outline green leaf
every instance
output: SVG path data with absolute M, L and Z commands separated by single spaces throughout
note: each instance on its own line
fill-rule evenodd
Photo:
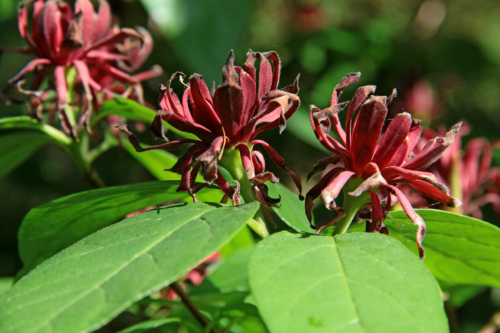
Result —
M 305 213 L 303 201 L 299 201 L 299 196 L 280 183 L 268 185 L 270 196 L 275 198 L 281 196 L 280 208 L 275 208 L 274 210 L 279 217 L 289 226 L 296 231 L 301 232 L 316 233 L 316 231 L 311 228 Z
M 338 235 L 334 237 L 292 234 L 288 232 L 281 232 L 267 238 L 258 244 L 251 258 L 249 266 L 250 285 L 260 313 L 271 332 L 275 333 L 340 332 L 412 332 L 433 333 L 448 332 L 447 320 L 443 307 L 439 286 L 426 267 L 398 241 L 380 234 L 351 233 Z
M 92 127 L 99 120 L 109 116 L 118 116 L 126 118 L 129 120 L 147 122 L 145 123 L 151 124 L 157 112 L 130 99 L 124 98 L 116 98 L 106 101 L 103 105 L 95 117 L 92 118 Z M 177 130 L 176 128 L 163 121 L 163 125 L 173 132 L 183 137 L 187 138 L 198 139 L 195 135 Z
M 420 209 L 415 211 L 424 219 L 427 226 L 427 232 L 423 244 L 426 254 L 424 262 L 436 278 L 450 284 L 463 284 L 500 286 L 500 229 L 493 225 L 473 218 L 444 211 Z M 390 212 L 384 223 L 389 229 L 389 235 L 398 239 L 414 253 L 418 253 L 415 241 L 416 228 L 407 217 L 403 211 Z
M 14 282 L 14 278 L 8 277 L 6 278 L 0 278 L 0 295 L 4 293 L 6 291 L 12 286 Z
M 161 327 L 171 323 L 180 322 L 180 318 L 163 318 L 161 319 L 153 319 L 142 322 L 127 328 L 118 332 L 119 333 L 137 333 L 146 332 L 152 329 Z
M 37 120 L 27 116 L 21 116 L 17 117 L 0 118 L 0 130 L 9 129 L 30 129 L 39 131 L 44 133 L 51 137 L 55 142 L 59 143 L 63 147 L 67 148 L 74 142 L 71 138 L 55 128 L 47 124 L 43 124 Z
M 0 297 L 0 332 L 49 332 L 55 333 L 88 332 L 99 328 L 139 299 L 175 281 L 216 251 L 242 228 L 258 209 L 258 203 L 233 207 L 224 207 L 202 203 L 193 203 L 171 206 L 137 215 L 95 233 L 64 250 L 40 265 Z
M 55 142 L 51 137 L 45 134 L 37 132 L 23 132 L 21 133 L 17 133 L 1 136 L 0 137 L 0 178 L 6 175 L 31 156 L 36 151 L 48 143 Z
M 148 207 L 160 205 L 164 203 L 189 197 L 186 192 L 177 193 L 178 182 L 156 181 L 107 188 L 82 192 L 61 198 L 34 208 L 27 214 L 22 223 L 18 235 L 20 256 L 24 266 L 18 276 L 23 276 L 36 266 L 60 251 L 88 235 L 123 218 L 128 214 Z

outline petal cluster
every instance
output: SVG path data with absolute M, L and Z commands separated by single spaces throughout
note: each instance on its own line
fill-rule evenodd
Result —
M 400 113 L 391 120 L 383 133 L 387 121 L 388 105 L 396 95 L 395 90 L 391 96 L 370 96 L 375 90 L 375 86 L 365 86 L 358 89 L 350 102 L 339 103 L 338 99 L 343 90 L 359 80 L 360 73 L 354 73 L 345 77 L 334 89 L 331 100 L 331 106 L 323 111 L 312 105 L 310 109 L 311 124 L 318 139 L 334 156 L 322 160 L 315 167 L 311 174 L 325 170 L 330 164 L 334 165 L 308 193 L 306 197 L 306 212 L 310 221 L 313 200 L 321 196 L 328 209 L 340 209 L 334 202 L 348 180 L 356 178 L 362 180 L 361 185 L 348 194 L 352 196 L 359 196 L 365 192 L 370 193 L 372 212 L 372 219 L 367 227 L 371 232 L 384 230 L 383 223 L 386 213 L 382 208 L 379 196 L 387 199 L 385 211 L 398 200 L 410 220 L 418 226 L 417 241 L 421 257 L 425 254 L 421 244 L 425 233 L 425 224 L 421 217 L 414 211 L 409 201 L 399 188 L 397 184 L 407 184 L 423 195 L 452 206 L 460 205 L 459 201 L 451 196 L 446 186 L 439 182 L 433 174 L 425 170 L 438 159 L 453 142 L 455 136 L 461 125 L 457 124 L 443 137 L 437 137 L 427 142 L 419 154 L 413 156 L 412 152 L 419 141 L 422 131 L 421 122 L 412 119 L 409 113 Z M 338 115 L 349 104 L 345 126 L 341 126 Z M 336 139 L 328 134 L 333 127 Z M 354 117 L 355 111 L 359 108 L 358 115 Z
M 454 194 L 462 200 L 463 204 L 460 208 L 464 215 L 469 215 L 481 219 L 482 215 L 480 207 L 489 203 L 493 204 L 498 216 L 500 216 L 500 195 L 499 197 L 500 188 L 497 182 L 500 173 L 498 169 L 491 166 L 492 160 L 492 145 L 484 138 L 475 138 L 469 141 L 465 147 L 464 152 L 462 149 L 461 138 L 469 133 L 470 129 L 469 125 L 465 123 L 460 130 L 453 143 L 446 151 L 437 162 L 432 165 L 430 170 L 436 177 L 441 182 L 451 189 Z M 445 128 L 441 127 L 436 131 L 429 129 L 425 129 L 422 138 L 413 152 L 419 153 L 432 138 L 445 132 Z
M 193 144 L 170 171 L 179 172 L 182 176 L 179 191 L 187 191 L 193 195 L 203 186 L 215 182 L 234 203 L 238 204 L 238 185 L 235 189 L 228 184 L 218 169 L 218 161 L 223 158 L 225 150 L 238 150 L 243 167 L 250 181 L 255 184 L 254 189 L 256 197 L 270 205 L 276 202 L 267 196 L 267 189 L 263 184 L 268 180 L 276 182 L 277 178 L 271 173 L 265 171 L 265 160 L 261 152 L 253 149 L 257 145 L 261 145 L 275 163 L 291 175 L 299 190 L 301 190 L 300 178 L 295 170 L 287 165 L 284 159 L 267 143 L 255 138 L 261 131 L 279 127 L 280 133 L 285 129 L 287 119 L 292 116 L 300 105 L 298 79 L 290 86 L 278 90 L 281 65 L 277 52 L 248 52 L 245 64 L 240 67 L 234 65 L 234 54 L 232 50 L 222 71 L 222 84 L 217 87 L 208 88 L 200 74 L 194 74 L 184 83 L 185 74 L 177 72 L 173 74 L 167 85 L 160 87 L 161 92 L 159 102 L 160 108 L 152 124 L 151 130 L 158 138 L 166 140 L 162 123 L 164 121 L 181 131 L 195 135 L 200 140 L 184 139 L 166 143 L 155 147 L 141 148 L 137 140 L 126 127 L 122 127 L 126 132 L 138 151 L 149 149 L 175 149 L 189 142 Z M 182 96 L 178 97 L 170 86 L 174 79 L 180 79 L 186 88 Z M 195 184 L 195 178 L 199 170 L 207 184 Z M 260 62 L 258 71 L 255 67 L 256 60 Z
M 9 86 L 17 86 L 19 92 L 27 92 L 32 98 L 30 110 L 33 111 L 33 116 L 40 117 L 43 110 L 39 110 L 48 95 L 47 91 L 39 90 L 44 77 L 54 77 L 52 84 L 57 94 L 56 105 L 64 130 L 69 134 L 75 136 L 74 131 L 64 108 L 68 99 L 68 86 L 67 77 L 69 68 L 74 66 L 77 71 L 76 82 L 72 83 L 83 87 L 84 93 L 82 99 L 86 107 L 81 119 L 81 124 L 87 126 L 95 102 L 93 98 L 99 94 L 109 97 L 126 90 L 119 86 L 113 86 L 114 82 L 118 81 L 134 89 L 138 98 L 142 102 L 142 92 L 139 82 L 162 73 L 158 68 L 148 72 L 131 75 L 144 61 L 151 51 L 152 39 L 146 30 L 121 29 L 111 26 L 112 17 L 109 5 L 105 0 L 101 0 L 97 14 L 90 0 L 76 0 L 74 12 L 68 3 L 56 0 L 22 1 L 18 13 L 18 22 L 20 34 L 27 41 L 29 48 L 19 49 L 5 47 L 1 50 L 10 50 L 34 55 L 35 59 L 31 61 L 13 78 L 9 82 Z M 35 72 L 35 78 L 29 91 L 23 90 L 20 86 L 28 72 Z M 28 7 L 33 2 L 33 10 L 30 23 Z

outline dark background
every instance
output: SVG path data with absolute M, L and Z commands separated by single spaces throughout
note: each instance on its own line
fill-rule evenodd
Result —
M 395 86 L 399 92 L 398 102 L 391 105 L 391 112 L 400 112 L 405 105 L 406 96 L 413 84 L 425 82 L 431 90 L 435 104 L 432 114 L 419 110 L 427 125 L 434 128 L 441 124 L 448 126 L 465 119 L 473 128 L 464 141 L 480 136 L 493 140 L 500 139 L 500 2 L 496 0 L 413 1 L 375 0 L 314 1 L 250 0 L 112 0 L 111 4 L 115 21 L 123 27 L 144 26 L 152 33 L 156 45 L 144 69 L 158 63 L 166 71 L 163 76 L 144 84 L 146 100 L 156 106 L 158 83 L 163 82 L 175 71 L 202 74 L 210 87 L 212 81 L 220 82 L 220 72 L 230 49 L 236 52 L 236 64 L 243 64 L 248 48 L 257 51 L 277 50 L 282 60 L 281 87 L 291 84 L 299 72 L 302 106 L 288 124 L 286 131 L 280 136 L 277 129 L 261 135 L 304 177 L 318 159 L 327 155 L 319 148 L 308 121 L 308 105 L 314 104 L 321 108 L 327 107 L 333 88 L 343 76 L 351 72 L 362 71 L 360 85 L 376 84 L 378 94 L 388 95 Z M 36 153 L 12 173 L 0 180 L 0 276 L 13 276 L 21 266 L 17 253 L 17 230 L 24 216 L 31 208 L 59 197 L 88 189 L 82 181 L 69 155 L 59 147 L 48 145 Z M 118 148 L 114 148 L 96 161 L 95 166 L 107 185 L 118 185 L 155 179 L 139 163 Z M 499 296 L 493 298 L 491 289 L 486 289 L 457 311 L 461 332 L 476 332 L 488 321 L 494 311 L 500 307 Z M 18 32 L 16 13 L 17 1 L 0 0 L 0 46 L 26 46 Z M 29 61 L 30 57 L 4 53 L 0 60 L 0 83 L 2 87 Z M 24 106 L 7 106 L 1 103 L 0 118 L 26 113 Z M 271 164 L 271 169 L 289 186 L 291 180 Z M 497 223 L 489 206 L 484 211 L 486 221 Z M 359 84 L 346 90 L 340 100 L 348 100 Z M 495 164 L 500 165 L 500 155 L 496 154 Z

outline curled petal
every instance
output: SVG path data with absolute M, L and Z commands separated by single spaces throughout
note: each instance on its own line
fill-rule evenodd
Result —
M 261 152 L 257 151 L 252 151 L 252 158 L 254 165 L 256 174 L 260 174 L 264 172 L 265 168 L 265 161 L 264 157 Z
M 240 191 L 240 186 L 239 182 L 235 181 L 236 185 L 236 190 L 231 187 L 224 178 L 218 169 L 217 170 L 217 176 L 214 180 L 214 181 L 225 194 L 228 198 L 232 198 L 232 204 L 235 206 L 241 205 L 239 193 Z M 224 197 L 222 201 L 226 200 L 225 199 Z
M 307 181 L 309 181 L 311 177 L 317 173 L 323 172 L 328 166 L 329 164 L 334 165 L 338 164 L 341 160 L 342 159 L 338 156 L 330 156 L 332 157 L 327 157 L 320 160 L 318 162 L 315 166 L 314 164 L 313 170 L 309 173 L 307 177 Z
M 419 154 L 409 161 L 402 166 L 407 169 L 418 170 L 423 170 L 425 169 L 436 161 L 454 141 L 455 136 L 460 129 L 462 122 L 460 122 L 453 126 L 443 139 L 439 137 L 432 140 L 427 143 Z
M 196 161 L 203 163 L 203 167 L 201 173 L 204 180 L 210 185 L 217 177 L 218 172 L 217 165 L 217 161 L 223 149 L 225 141 L 224 137 L 220 136 L 215 139 L 207 150 L 198 157 Z
M 425 256 L 425 252 L 422 246 L 422 243 L 426 233 L 426 226 L 424 221 L 414 210 L 409 201 L 406 197 L 399 189 L 394 186 L 390 185 L 384 185 L 383 187 L 390 189 L 395 192 L 396 195 L 405 213 L 412 222 L 413 224 L 417 226 L 416 241 L 420 258 L 422 261 Z
M 9 84 L 14 84 L 20 80 L 28 73 L 35 70 L 38 66 L 49 65 L 52 63 L 49 59 L 38 58 L 31 61 L 19 72 L 13 78 L 8 81 Z
M 310 189 L 306 196 L 305 201 L 305 205 L 306 215 L 312 227 L 314 228 L 311 223 L 312 223 L 312 214 L 313 202 L 321 193 L 328 185 L 335 176 L 337 176 L 340 172 L 344 171 L 344 168 L 338 167 L 328 171 L 314 187 Z
M 329 118 L 343 110 L 349 103 L 349 101 L 338 104 L 336 104 L 325 109 L 319 112 L 316 112 L 312 115 L 314 119 L 320 121 Z M 328 134 L 328 132 L 325 133 Z
M 251 50 L 248 51 L 246 55 L 246 61 L 244 65 L 242 67 L 245 72 L 249 74 L 254 81 L 256 80 L 255 69 L 254 65 L 256 58 L 255 53 Z
M 264 184 L 265 182 L 270 181 L 273 183 L 278 183 L 279 181 L 279 179 L 271 172 L 265 172 L 267 173 L 262 173 L 258 174 L 254 177 L 250 179 L 251 182 L 255 184 L 255 183 Z
M 296 170 L 288 166 L 285 161 L 270 145 L 263 141 L 259 140 L 255 140 L 252 144 L 254 145 L 258 144 L 262 145 L 270 156 L 272 160 L 286 172 L 290 175 L 295 184 L 299 191 L 299 200 L 305 200 L 301 193 L 302 192 L 302 188 L 300 176 Z
M 333 209 L 337 208 L 335 200 L 346 183 L 351 177 L 355 175 L 355 173 L 351 171 L 343 171 L 336 176 L 321 193 L 322 199 L 327 209 Z
M 129 141 L 138 153 L 139 152 L 157 149 L 170 150 L 174 150 L 179 148 L 186 144 L 191 143 L 201 144 L 201 141 L 194 140 L 190 139 L 183 139 L 174 141 L 160 145 L 147 147 L 143 148 L 140 144 L 139 140 L 135 136 L 129 129 L 127 125 L 119 125 L 118 128 L 127 134 Z
M 429 172 L 410 170 L 401 167 L 391 166 L 382 170 L 382 174 L 385 179 L 389 182 L 399 177 L 402 177 L 409 180 L 422 180 L 427 182 L 433 185 L 438 188 L 441 188 L 443 192 L 447 192 L 446 186 L 438 182 L 438 181 L 435 175 Z
M 346 160 L 344 157 L 349 156 L 349 152 L 341 144 L 324 133 L 323 129 L 321 128 L 321 124 L 316 120 L 314 119 L 313 114 L 316 112 L 320 112 L 320 109 L 313 105 L 310 105 L 310 121 L 316 136 L 322 145 L 330 151 L 338 155 L 343 159 L 345 164 Z
M 412 187 L 418 192 L 425 196 L 438 201 L 445 203 L 448 207 L 452 207 L 452 208 L 461 206 L 463 204 L 460 200 L 449 195 L 448 189 L 445 186 L 443 192 L 443 188 L 439 188 L 435 186 L 424 181 L 418 180 L 401 180 L 396 183 L 403 183 L 408 184 Z
M 386 185 L 387 182 L 382 175 L 378 167 L 375 163 L 368 163 L 365 168 L 364 173 L 371 175 L 353 191 L 348 193 L 350 195 L 356 197 L 360 195 L 364 192 L 368 190 L 376 188 L 382 185 Z
M 331 103 L 330 103 L 332 106 L 338 103 L 338 99 L 344 89 L 349 86 L 358 82 L 361 75 L 361 74 L 362 73 L 359 72 L 355 73 L 351 73 L 344 77 L 334 89 L 332 95 L 331 99 Z
M 115 32 L 93 44 L 85 50 L 87 52 L 91 50 L 98 49 L 104 46 L 108 46 L 119 43 L 123 42 L 127 38 L 133 37 L 138 39 L 143 44 L 143 39 L 141 35 L 136 31 L 132 29 L 128 28 L 123 28 Z

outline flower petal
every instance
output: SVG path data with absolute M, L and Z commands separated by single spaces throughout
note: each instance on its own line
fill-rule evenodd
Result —
M 375 163 L 370 163 L 365 166 L 363 176 L 372 175 L 365 179 L 354 191 L 347 193 L 350 195 L 355 197 L 360 196 L 364 192 L 368 190 L 376 188 L 382 185 L 386 185 L 387 182 L 382 175 L 378 167 Z
M 404 142 L 409 132 L 412 123 L 412 119 L 409 113 L 404 112 L 396 115 L 387 128 L 374 156 L 372 161 L 378 165 L 381 170 L 388 166 L 394 156 L 398 151 L 398 150 Z
M 37 58 L 33 60 L 32 60 L 20 71 L 11 79 L 8 82 L 11 86 L 20 80 L 28 73 L 35 70 L 38 66 L 49 65 L 52 63 L 49 59 Z
M 369 100 L 362 105 L 357 117 L 353 130 L 351 150 L 353 161 L 353 170 L 359 175 L 361 175 L 366 164 L 368 164 L 372 159 L 379 138 L 381 133 L 388 110 L 387 111 L 386 102 L 387 98 L 384 96 L 371 96 Z
M 254 164 L 252 160 L 252 155 L 250 150 L 246 144 L 240 144 L 235 147 L 235 148 L 239 150 L 241 156 L 242 164 L 246 173 L 248 178 L 250 179 L 254 177 L 255 177 L 255 173 Z
M 203 163 L 203 166 L 201 172 L 203 179 L 210 185 L 217 177 L 217 171 L 218 173 L 217 165 L 217 161 L 223 149 L 224 145 L 225 138 L 222 136 L 218 136 L 212 143 L 209 148 L 196 159 L 199 162 Z
M 424 221 L 414 210 L 409 201 L 406 197 L 397 187 L 390 185 L 385 185 L 382 187 L 390 189 L 394 191 L 405 213 L 408 217 L 413 223 L 413 224 L 417 226 L 416 241 L 420 258 L 422 261 L 425 256 L 425 252 L 422 246 L 422 242 L 425 236 L 426 232 L 426 226 Z
M 311 177 L 317 173 L 322 172 L 330 165 L 334 165 L 338 164 L 341 160 L 342 159 L 338 156 L 330 156 L 332 157 L 327 157 L 320 160 L 318 162 L 315 166 L 314 164 L 313 170 L 309 173 L 307 177 L 307 181 L 309 181 Z
M 462 123 L 460 122 L 452 127 L 446 134 L 445 138 L 436 138 L 428 142 L 419 154 L 403 165 L 403 167 L 407 169 L 418 170 L 423 170 L 435 162 L 453 142 L 455 136 L 459 130 Z
M 412 187 L 418 192 L 423 195 L 430 198 L 446 204 L 447 206 L 452 208 L 461 206 L 462 202 L 458 199 L 454 198 L 449 195 L 448 189 L 444 186 L 444 190 L 424 181 L 418 180 L 401 180 L 396 183 L 403 183 L 408 184 Z
M 337 167 L 332 169 L 325 174 L 315 186 L 310 189 L 306 195 L 305 202 L 305 207 L 306 215 L 308 218 L 309 222 L 312 223 L 312 214 L 313 202 L 321 193 L 328 185 L 334 177 L 338 175 L 341 172 L 345 169 L 341 167 Z
M 383 214 L 380 200 L 378 196 L 374 191 L 368 190 L 369 195 L 370 193 L 372 210 L 371 213 L 371 223 L 375 231 L 379 231 L 382 225 L 384 218 Z
M 199 123 L 208 128 L 217 135 L 221 136 L 222 134 L 221 120 L 215 111 L 212 105 L 212 100 L 208 88 L 203 80 L 202 75 L 195 74 L 191 76 L 189 81 L 191 89 L 191 94 L 193 109 L 193 118 L 195 122 Z
M 242 87 L 238 83 L 238 77 L 234 65 L 234 52 L 231 50 L 226 64 L 223 68 L 222 74 L 223 80 L 222 84 L 217 88 L 214 95 L 215 105 L 215 109 L 219 117 L 225 132 L 232 141 L 239 141 L 240 138 L 236 136 L 241 128 L 244 124 L 242 120 L 244 108 L 244 92 Z
M 346 146 L 349 150 L 352 144 L 352 121 L 355 112 L 358 108 L 366 99 L 369 95 L 375 93 L 376 86 L 364 86 L 359 88 L 358 88 L 354 95 L 352 99 L 347 113 L 346 120 L 346 129 L 345 127 L 346 135 L 345 133 L 346 139 Z
M 321 193 L 322 199 L 327 209 L 336 209 L 337 207 L 335 200 L 346 183 L 351 177 L 355 175 L 355 173 L 351 171 L 346 170 L 339 173 L 324 189 Z
M 141 152 L 149 150 L 160 149 L 167 150 L 174 150 L 180 148 L 186 144 L 191 143 L 199 144 L 202 142 L 197 140 L 189 139 L 184 139 L 173 141 L 160 145 L 143 148 L 140 144 L 139 140 L 135 136 L 129 129 L 127 125 L 121 125 L 117 127 L 127 134 L 129 141 L 137 152 Z

